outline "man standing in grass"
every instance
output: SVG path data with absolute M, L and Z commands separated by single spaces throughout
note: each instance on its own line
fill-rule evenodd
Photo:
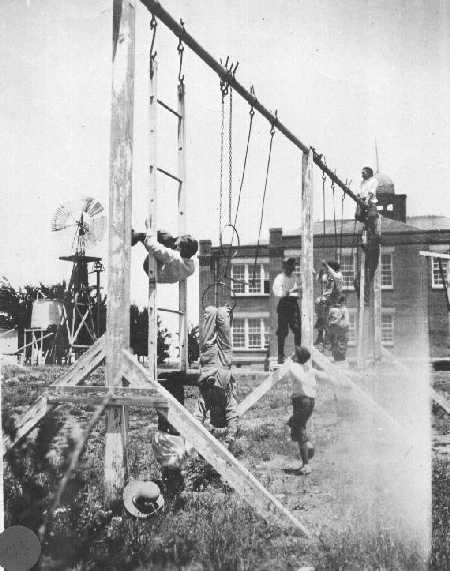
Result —
M 301 341 L 301 318 L 298 303 L 298 293 L 300 289 L 297 279 L 294 273 L 295 267 L 295 258 L 289 258 L 283 261 L 282 268 L 282 272 L 276 276 L 273 285 L 273 294 L 279 299 L 277 307 L 278 321 L 277 327 L 278 347 L 278 363 L 281 364 L 285 361 L 284 348 L 285 340 L 288 334 L 290 327 L 294 335 L 294 341 L 295 345 L 300 345 Z
M 310 352 L 304 347 L 300 346 L 296 346 L 292 360 L 288 360 L 283 367 L 285 370 L 283 377 L 292 381 L 292 397 L 293 413 L 288 423 L 291 431 L 291 439 L 298 443 L 301 460 L 301 464 L 293 469 L 300 474 L 307 475 L 311 473 L 311 469 L 309 461 L 313 454 L 314 449 L 309 439 L 306 429 L 307 422 L 310 418 L 314 408 L 316 393 L 316 379 L 314 371 L 306 366 L 311 356 Z

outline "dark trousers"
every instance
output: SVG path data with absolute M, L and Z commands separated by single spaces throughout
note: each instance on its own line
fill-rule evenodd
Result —
M 278 358 L 281 362 L 284 358 L 284 344 L 290 328 L 293 333 L 295 345 L 301 345 L 301 319 L 300 312 L 296 297 L 282 297 L 279 302 L 277 307 L 278 319 L 278 326 L 277 330 L 278 344 Z

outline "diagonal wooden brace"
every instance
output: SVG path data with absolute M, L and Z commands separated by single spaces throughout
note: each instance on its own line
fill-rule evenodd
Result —
M 239 416 L 242 416 L 247 410 L 253 406 L 270 390 L 280 381 L 285 373 L 287 364 L 285 364 L 277 369 L 259 384 L 244 400 L 240 402 L 237 408 L 237 412 Z
M 152 380 L 148 370 L 137 363 L 129 351 L 123 349 L 123 373 L 132 386 L 140 387 L 153 386 L 167 401 L 167 410 L 163 411 L 169 421 L 196 449 L 243 498 L 253 508 L 270 523 L 274 520 L 281 525 L 289 524 L 302 533 L 305 537 L 310 537 L 310 533 L 305 526 L 296 519 L 278 500 L 265 489 L 247 469 L 243 467 L 229 451 L 208 432 L 200 422 L 196 419 L 167 391 L 156 381 Z
M 104 358 L 104 337 L 101 337 L 91 346 L 67 372 L 60 380 L 56 382 L 53 386 L 75 386 L 81 382 L 92 372 L 99 366 Z M 16 433 L 14 439 L 10 440 L 5 434 L 3 438 L 3 456 L 27 435 L 45 416 L 55 405 L 49 403 L 47 396 L 42 396 L 37 399 L 25 413 L 16 424 Z

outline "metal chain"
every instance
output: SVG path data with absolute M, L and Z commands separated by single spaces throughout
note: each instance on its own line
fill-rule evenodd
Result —
M 341 204 L 341 225 L 340 234 L 339 255 L 339 263 L 342 257 L 343 232 L 344 222 L 344 209 L 345 193 L 342 193 Z
M 232 101 L 233 101 L 232 97 L 233 91 L 230 86 L 229 95 L 229 126 L 228 141 L 229 163 L 229 192 L 228 217 L 228 222 L 231 226 L 232 222 L 232 187 L 233 183 L 232 174 Z
M 267 188 L 271 158 L 272 149 L 275 130 L 274 124 L 272 122 L 270 133 L 270 138 L 268 158 L 266 168 L 266 173 L 261 209 L 261 213 L 259 225 L 258 236 L 255 254 L 254 264 L 253 271 L 253 277 L 252 282 L 254 279 L 256 268 L 259 251 L 260 243 L 260 239 L 263 221 L 264 209 Z M 275 110 L 275 117 L 277 120 L 277 113 Z
M 338 238 L 337 227 L 336 214 L 335 193 L 335 185 L 334 180 L 332 180 L 331 185 L 332 194 L 333 198 L 333 220 L 334 224 L 335 246 L 335 258 L 337 258 L 338 254 Z
M 322 190 L 323 210 L 323 231 L 324 237 L 326 234 L 326 213 L 325 198 L 325 194 L 326 174 L 323 170 L 322 173 Z M 324 156 L 323 161 L 326 166 L 326 161 Z
M 149 54 L 149 68 L 150 78 L 152 78 L 154 74 L 154 61 L 157 54 L 154 50 L 155 40 L 157 25 L 157 21 L 153 13 L 150 22 L 150 30 L 153 32 L 152 37 Z
M 179 36 L 179 42 L 177 48 L 177 49 L 179 56 L 179 62 L 178 81 L 181 86 L 184 82 L 184 73 L 182 76 L 183 53 L 184 55 L 184 45 L 182 39 L 185 30 L 184 29 L 184 23 L 182 19 L 180 19 L 180 24 L 183 30 L 183 34 Z
M 222 81 L 221 84 L 222 97 L 221 102 L 221 123 L 220 146 L 220 183 L 219 206 L 219 244 L 222 240 L 222 223 L 223 201 L 223 165 L 224 143 L 224 132 L 225 110 L 225 99 L 224 90 L 222 87 Z

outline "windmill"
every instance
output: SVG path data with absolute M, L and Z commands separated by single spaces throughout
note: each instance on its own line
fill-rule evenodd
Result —
M 106 219 L 103 213 L 104 209 L 100 202 L 93 198 L 86 197 L 81 199 L 63 203 L 56 209 L 51 222 L 51 229 L 55 232 L 61 232 L 66 243 L 71 243 L 73 253 L 59 258 L 73 264 L 71 276 L 64 299 L 65 322 L 68 338 L 68 361 L 82 352 L 96 340 L 99 331 L 100 283 L 100 272 L 103 270 L 100 257 L 86 255 L 86 250 L 101 241 L 105 233 Z M 93 264 L 93 270 L 97 275 L 97 283 L 93 286 L 89 286 L 89 264 Z M 93 318 L 97 315 L 95 327 Z M 92 290 L 96 290 L 95 295 L 92 295 Z

